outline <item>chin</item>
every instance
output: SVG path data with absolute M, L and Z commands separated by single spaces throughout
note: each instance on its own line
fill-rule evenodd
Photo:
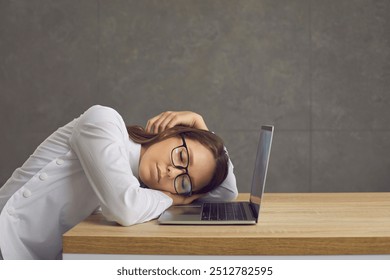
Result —
M 143 171 L 142 173 L 141 169 L 138 174 L 139 179 L 141 182 L 149 187 L 149 183 L 147 179 L 146 180 L 147 176 L 146 177 Z
M 149 188 L 154 189 L 154 186 L 151 181 L 147 178 L 150 178 L 150 175 L 146 174 L 140 170 L 139 173 L 139 180 L 145 185 Z
M 148 184 L 148 186 L 150 189 L 159 190 L 154 184 Z

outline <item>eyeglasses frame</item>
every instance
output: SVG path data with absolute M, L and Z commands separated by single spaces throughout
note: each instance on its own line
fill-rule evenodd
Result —
M 183 134 L 180 134 L 180 136 L 183 142 L 183 144 L 172 149 L 171 154 L 171 159 L 172 165 L 176 168 L 180 170 L 185 170 L 185 173 L 180 174 L 175 177 L 174 182 L 174 187 L 177 194 L 186 196 L 188 197 L 192 195 L 192 187 L 193 187 L 192 183 L 191 178 L 188 172 L 188 168 L 190 160 L 188 149 L 185 139 Z M 188 161 L 186 166 L 185 167 L 176 165 L 173 160 L 173 151 L 177 149 L 182 147 L 184 147 L 186 151 Z M 181 176 L 185 176 L 183 175 L 187 175 L 190 181 L 190 190 L 188 193 L 184 193 L 184 194 L 178 192 L 176 186 L 176 180 Z

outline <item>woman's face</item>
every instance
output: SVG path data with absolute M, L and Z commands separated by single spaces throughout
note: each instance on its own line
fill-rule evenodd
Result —
M 186 159 L 186 154 L 182 148 L 174 151 L 173 155 L 174 159 L 172 159 L 172 150 L 183 145 L 183 141 L 181 137 L 172 137 L 148 146 L 142 146 L 139 167 L 139 177 L 142 182 L 150 188 L 169 192 L 175 194 L 177 193 L 174 186 L 175 178 L 179 175 L 186 173 L 185 169 L 180 169 L 175 167 L 172 162 L 179 163 Z M 210 150 L 209 150 L 197 141 L 186 138 L 184 138 L 187 146 L 188 154 L 188 174 L 190 177 L 192 185 L 192 191 L 199 191 L 211 181 L 214 171 L 216 167 L 215 160 Z M 180 180 L 177 180 L 177 185 Z

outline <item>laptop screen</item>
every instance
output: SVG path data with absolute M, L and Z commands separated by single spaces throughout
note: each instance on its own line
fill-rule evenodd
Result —
M 264 190 L 270 154 L 273 135 L 274 127 L 272 126 L 261 126 L 260 137 L 257 152 L 255 165 L 252 182 L 251 191 L 250 201 L 254 209 L 257 219 L 260 211 L 261 200 Z

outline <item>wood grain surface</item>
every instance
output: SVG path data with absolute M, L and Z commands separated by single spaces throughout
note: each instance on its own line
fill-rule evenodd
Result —
M 78 254 L 126 254 L 187 255 L 307 255 L 390 254 L 390 193 L 288 193 L 283 194 L 265 193 L 263 200 L 259 223 L 255 225 L 235 226 L 193 226 L 159 225 L 154 221 L 128 227 L 123 227 L 113 222 L 106 221 L 102 214 L 92 215 L 63 235 L 63 252 Z M 249 199 L 249 194 L 240 194 L 239 200 Z

